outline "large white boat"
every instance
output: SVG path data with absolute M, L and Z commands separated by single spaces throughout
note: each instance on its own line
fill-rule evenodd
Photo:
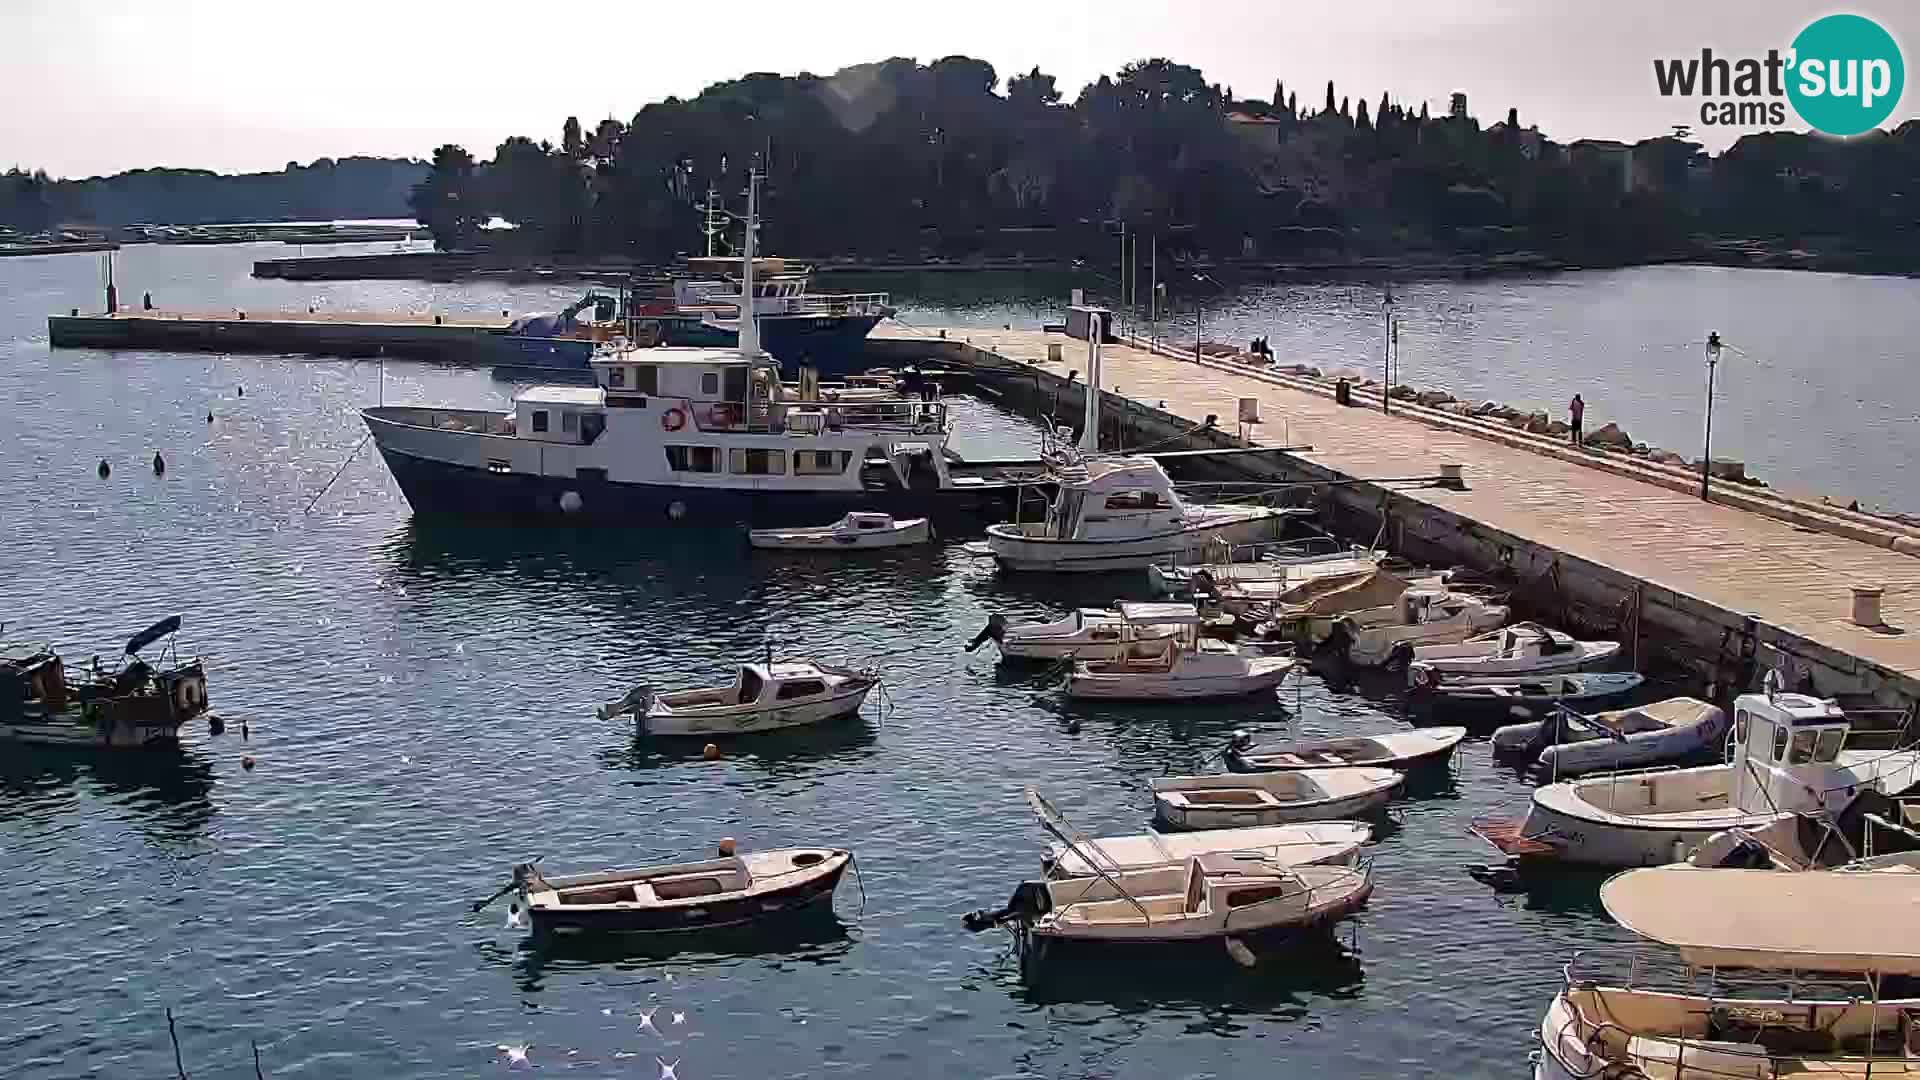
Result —
M 1023 571 L 1080 572 L 1143 569 L 1161 560 L 1195 558 L 1214 543 L 1245 544 L 1277 539 L 1287 518 L 1307 512 L 1244 504 L 1186 504 L 1161 466 L 1149 456 L 1100 458 L 1059 468 L 1056 478 L 1059 488 L 1042 521 L 991 525 L 987 530 L 987 547 L 1002 567 Z
M 1846 714 L 1832 701 L 1791 693 L 1741 695 L 1735 702 L 1732 762 L 1693 768 L 1602 774 L 1543 786 L 1535 791 L 1527 816 L 1520 822 L 1476 822 L 1476 831 L 1512 857 L 1541 858 L 1604 866 L 1646 866 L 1677 862 L 1713 834 L 1732 828 L 1758 829 L 1794 812 L 1818 812 L 1837 818 L 1864 791 L 1898 795 L 1920 783 L 1920 750 L 1845 750 L 1850 728 Z
M 790 393 L 782 386 L 778 362 L 761 352 L 755 319 L 743 323 L 738 350 L 609 347 L 596 352 L 589 363 L 595 385 L 536 386 L 517 395 L 512 412 L 388 405 L 362 412 L 372 438 L 415 511 L 550 516 L 649 524 L 688 523 L 811 525 L 854 511 L 872 510 L 910 517 L 951 516 L 972 524 L 1008 518 L 1019 488 L 991 476 L 957 475 L 946 449 L 950 422 L 943 402 L 916 400 L 825 401 L 818 393 Z M 753 293 L 752 228 L 742 265 L 745 293 Z
M 1661 947 L 1614 958 L 1586 953 L 1575 957 L 1538 1027 L 1534 1080 L 1598 1080 L 1602 1078 L 1745 1078 L 1914 1076 L 1920 1069 L 1920 1000 L 1893 988 L 1920 976 L 1920 935 L 1914 931 L 1915 879 L 1911 873 L 1804 873 L 1672 866 L 1628 871 L 1607 880 L 1599 895 L 1608 914 L 1630 932 Z

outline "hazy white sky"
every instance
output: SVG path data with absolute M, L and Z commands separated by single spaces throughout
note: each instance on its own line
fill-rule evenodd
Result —
M 0 48 L 7 92 L 0 100 L 0 168 L 13 163 L 75 177 L 151 165 L 253 170 L 348 154 L 427 156 L 440 142 L 460 142 L 484 158 L 509 133 L 557 139 L 564 116 L 628 118 L 644 104 L 750 71 L 829 73 L 842 66 L 894 56 L 970 55 L 990 61 L 1003 77 L 1037 66 L 1057 76 L 1066 94 L 1133 59 L 1162 55 L 1195 66 L 1245 96 L 1267 98 L 1276 77 L 1317 103 L 1330 77 L 1341 95 L 1444 104 L 1450 91 L 1467 91 L 1472 111 L 1490 124 L 1512 106 L 1555 139 L 1649 137 L 1686 122 L 1716 151 L 1732 137 L 1697 124 L 1696 104 L 1657 96 L 1651 60 L 1697 54 L 1703 45 L 1738 57 L 1783 48 L 1812 17 L 1843 9 L 1876 18 L 1900 40 L 1910 69 L 1920 57 L 1920 3 L 1882 0 L 1844 8 L 1792 0 L 1424 0 L 1402 3 L 1361 0 L 963 0 L 813 0 L 809 2 L 512 4 L 493 0 L 250 0 L 0 0 Z M 1908 92 L 1894 122 L 1916 116 L 1920 93 Z

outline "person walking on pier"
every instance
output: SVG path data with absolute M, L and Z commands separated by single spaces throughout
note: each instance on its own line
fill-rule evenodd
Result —
M 1570 444 L 1577 447 L 1583 445 L 1583 421 L 1585 404 L 1581 396 L 1577 392 L 1570 402 Z

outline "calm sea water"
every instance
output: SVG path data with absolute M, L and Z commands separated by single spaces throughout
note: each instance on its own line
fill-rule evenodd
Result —
M 1186 709 L 1067 708 L 1055 687 L 960 648 L 992 611 L 1027 618 L 1140 591 L 1135 581 L 1054 582 L 998 576 L 957 542 L 838 563 L 750 555 L 733 533 L 418 527 L 376 455 L 363 450 L 356 410 L 378 399 L 498 404 L 512 391 L 478 372 L 308 359 L 48 350 L 44 314 L 94 302 L 93 258 L 0 259 L 0 402 L 11 424 L 0 458 L 7 635 L 52 639 L 71 659 L 104 654 L 155 617 L 184 614 L 183 647 L 207 658 L 224 737 L 195 732 L 177 758 L 95 758 L 0 748 L 0 888 L 10 915 L 0 933 L 0 1075 L 36 1078 L 173 1075 L 164 1011 L 175 1011 L 186 1068 L 197 1077 L 250 1077 L 252 1040 L 270 1077 L 454 1078 L 523 1072 L 499 1048 L 527 1044 L 534 1069 L 583 1076 L 676 1076 L 1227 1077 L 1320 1070 L 1355 1077 L 1516 1075 L 1561 966 L 1574 949 L 1617 939 L 1585 877 L 1522 898 L 1496 898 L 1463 871 L 1488 857 L 1465 828 L 1475 814 L 1522 807 L 1529 786 L 1467 743 L 1451 777 L 1402 802 L 1375 845 L 1379 892 L 1335 946 L 1268 956 L 1252 971 L 1214 959 L 1100 961 L 1037 988 L 1024 987 L 999 935 L 965 935 L 960 913 L 1003 901 L 1043 848 L 1020 791 L 1040 787 L 1084 829 L 1135 832 L 1149 822 L 1148 777 L 1205 768 L 1231 731 L 1353 733 L 1405 725 L 1392 694 L 1335 696 L 1313 678 L 1281 700 Z M 541 853 L 556 871 L 694 856 L 725 834 L 748 846 L 836 842 L 856 849 L 861 873 L 838 898 L 843 927 L 743 953 L 536 948 L 495 909 L 469 914 L 515 861 Z M 888 696 L 855 725 L 740 745 L 719 763 L 645 741 L 591 710 L 638 680 L 676 686 L 722 679 L 771 640 L 789 653 L 879 662 L 888 673 Z M 300 286 L 245 277 L 265 248 L 128 248 L 119 267 L 124 295 L 172 306 L 547 307 L 571 289 L 390 283 Z M 1019 420 L 976 405 L 971 450 L 1008 450 L 1030 437 Z M 990 298 L 939 314 L 987 325 L 1026 302 Z

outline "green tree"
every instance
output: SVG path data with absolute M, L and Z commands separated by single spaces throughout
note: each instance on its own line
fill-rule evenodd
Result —
M 452 143 L 436 148 L 426 177 L 411 190 L 409 201 L 417 220 L 429 229 L 440 250 L 456 250 L 470 246 L 489 217 L 475 180 L 475 160 L 465 149 Z

